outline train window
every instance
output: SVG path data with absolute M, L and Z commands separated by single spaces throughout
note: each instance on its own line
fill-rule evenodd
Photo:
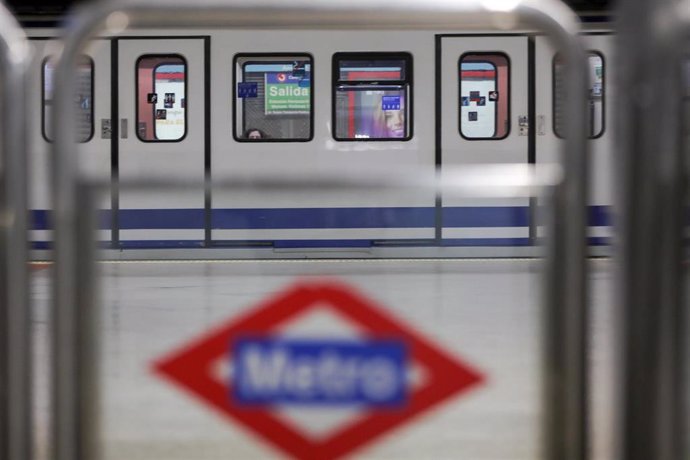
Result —
M 79 58 L 75 75 L 76 89 L 75 103 L 76 107 L 76 121 L 77 141 L 82 143 L 87 142 L 93 137 L 94 131 L 93 106 L 93 83 L 94 63 L 90 57 L 84 55 Z M 43 61 L 42 70 L 42 99 L 43 103 L 42 116 L 42 133 L 47 142 L 53 142 L 52 132 L 54 96 L 54 63 L 49 56 Z
M 336 53 L 333 58 L 333 74 L 334 108 L 333 115 L 334 139 L 341 141 L 366 141 L 409 140 L 412 136 L 411 122 L 412 90 L 412 56 L 408 53 Z
M 603 57 L 599 52 L 591 51 L 588 54 L 588 70 L 589 80 L 587 109 L 588 113 L 588 130 L 590 138 L 596 138 L 602 136 L 604 129 L 604 76 L 605 66 Z M 565 122 L 563 110 L 564 104 L 566 98 L 564 74 L 565 66 L 560 56 L 556 55 L 553 61 L 553 126 L 554 132 L 560 139 L 564 137 Z
M 187 68 L 186 60 L 181 55 L 145 55 L 138 58 L 136 65 L 136 127 L 137 137 L 143 142 L 174 142 L 182 140 L 186 136 L 187 116 L 186 78 Z
M 307 54 L 239 54 L 234 57 L 234 102 L 235 122 L 233 131 L 235 140 L 242 142 L 265 142 L 308 141 L 312 139 L 313 111 L 312 74 L 312 57 Z
M 459 60 L 459 128 L 461 136 L 466 139 L 475 140 L 499 140 L 508 136 L 510 129 L 509 103 L 510 71 L 509 58 L 503 53 L 484 53 L 470 52 L 462 55 Z

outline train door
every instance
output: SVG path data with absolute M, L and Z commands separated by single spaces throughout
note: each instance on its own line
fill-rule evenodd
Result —
M 528 36 L 441 36 L 440 41 L 441 50 L 440 123 L 441 164 L 443 173 L 460 165 L 472 165 L 510 163 L 525 163 L 529 162 L 528 77 Z M 473 201 L 445 196 L 441 198 L 441 235 L 446 245 L 492 247 L 499 254 L 510 253 L 505 248 L 529 245 L 530 220 L 529 199 L 517 198 Z
M 52 238 L 49 226 L 48 211 L 51 207 L 51 157 L 53 136 L 52 131 L 54 95 L 54 62 L 50 59 L 60 52 L 58 41 L 49 37 L 32 37 L 31 42 L 34 52 L 28 92 L 28 140 L 30 185 L 29 204 L 31 215 L 30 239 L 33 249 L 48 249 Z M 110 40 L 94 40 L 79 60 L 75 75 L 77 80 L 76 108 L 77 114 L 78 167 L 80 171 L 102 179 L 110 177 L 111 165 L 110 137 L 107 128 L 110 122 L 111 105 L 109 88 L 111 72 Z M 110 223 L 105 219 L 101 227 L 100 241 L 111 241 Z M 110 209 L 110 199 L 98 204 L 103 209 Z
M 603 246 L 607 244 L 611 233 L 610 210 L 613 198 L 612 182 L 613 154 L 613 143 L 612 122 L 608 116 L 615 92 L 612 66 L 606 64 L 611 63 L 614 36 L 609 33 L 582 35 L 587 55 L 589 85 L 587 109 L 590 152 L 589 229 L 589 246 Z M 535 45 L 536 77 L 536 87 L 541 89 L 536 95 L 537 132 L 536 143 L 536 163 L 548 163 L 558 161 L 558 156 L 563 148 L 562 129 L 564 122 L 562 115 L 564 102 L 563 83 L 563 67 L 558 55 L 552 48 L 544 37 L 537 37 Z
M 140 178 L 182 178 L 201 182 L 204 178 L 205 164 L 205 42 L 203 38 L 122 38 L 117 41 L 118 71 L 118 113 L 117 172 L 120 182 Z M 198 247 L 205 240 L 205 199 L 203 190 L 191 191 L 170 190 L 160 191 L 134 191 L 120 187 L 116 202 L 119 209 L 116 222 L 116 241 L 121 248 Z

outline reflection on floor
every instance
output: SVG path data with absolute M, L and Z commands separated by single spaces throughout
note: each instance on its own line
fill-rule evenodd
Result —
M 385 307 L 388 313 L 487 377 L 483 383 L 448 400 L 358 449 L 354 454 L 357 458 L 386 459 L 540 459 L 541 370 L 539 261 L 517 260 L 350 260 L 117 263 L 100 263 L 102 310 L 101 330 L 102 420 L 102 450 L 104 459 L 175 459 L 284 458 L 285 453 L 189 393 L 152 373 L 152 363 L 214 328 L 246 313 L 262 302 L 300 282 L 309 284 L 333 279 Z M 593 261 L 593 387 L 592 395 L 594 458 L 610 459 L 611 348 L 610 267 L 607 261 Z M 50 270 L 34 270 L 32 287 L 36 305 L 35 317 L 37 390 L 36 395 L 37 451 L 40 458 L 49 458 L 48 393 L 48 301 L 50 294 Z M 332 409 L 275 407 L 274 412 L 282 421 L 316 439 L 328 436 L 367 411 L 364 407 L 350 406 Z M 329 334 L 339 334 L 348 325 L 330 324 Z M 217 366 L 218 375 L 229 376 L 230 363 Z

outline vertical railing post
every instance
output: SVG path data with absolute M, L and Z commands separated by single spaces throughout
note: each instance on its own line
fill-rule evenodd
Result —
M 31 385 L 32 352 L 31 343 L 31 313 L 28 282 L 27 211 L 27 183 L 25 89 L 25 80 L 29 57 L 28 43 L 19 25 L 4 5 L 0 4 L 0 216 L 0 458 L 11 460 L 31 459 L 31 404 L 32 400 Z
M 588 351 L 588 286 L 586 269 L 587 255 L 588 151 L 586 118 L 587 64 L 583 46 L 574 46 L 563 53 L 567 64 L 569 77 L 567 84 L 568 108 L 566 132 L 567 144 L 563 153 L 564 179 L 555 188 L 550 208 L 552 212 L 545 275 L 545 300 L 544 308 L 545 364 L 544 433 L 546 459 L 583 460 L 588 458 Z
M 619 29 L 617 49 L 619 83 L 616 117 L 618 122 L 617 155 L 617 248 L 618 270 L 616 283 L 617 323 L 622 326 L 619 338 L 620 366 L 617 381 L 621 396 L 617 402 L 615 415 L 618 426 L 618 458 L 627 460 L 648 459 L 670 460 L 688 457 L 684 444 L 686 437 L 687 392 L 685 374 L 687 367 L 687 317 L 683 303 L 683 238 L 686 202 L 686 163 L 681 148 L 681 57 L 687 46 L 688 23 L 683 24 L 676 0 L 629 0 L 618 5 Z

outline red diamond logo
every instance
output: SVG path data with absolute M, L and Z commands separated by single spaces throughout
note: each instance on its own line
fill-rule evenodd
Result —
M 339 458 L 361 448 L 383 434 L 412 420 L 420 414 L 483 381 L 483 375 L 445 352 L 389 314 L 386 309 L 367 298 L 349 286 L 331 281 L 300 283 L 264 302 L 239 319 L 234 319 L 153 364 L 155 372 L 192 393 L 214 409 L 247 427 L 261 438 L 284 452 L 298 459 L 332 459 Z M 409 386 L 405 400 L 393 407 L 357 404 L 361 410 L 357 416 L 346 418 L 326 433 L 315 434 L 303 429 L 279 411 L 276 403 L 244 405 L 233 395 L 240 385 L 235 381 L 239 372 L 228 372 L 229 377 L 221 378 L 217 370 L 219 362 L 232 363 L 239 351 L 238 340 L 248 337 L 284 337 L 290 325 L 310 315 L 321 317 L 317 322 L 321 327 L 325 316 L 357 330 L 356 339 L 368 343 L 375 341 L 389 343 L 392 339 L 404 344 L 407 367 L 420 368 L 424 378 Z M 286 334 L 294 338 L 302 332 L 292 330 Z

